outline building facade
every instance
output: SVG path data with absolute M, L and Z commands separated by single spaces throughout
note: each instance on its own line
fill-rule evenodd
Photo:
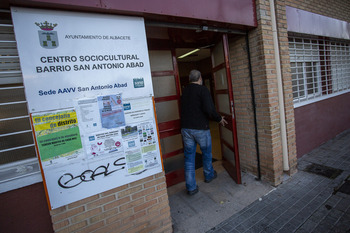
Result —
M 218 110 L 230 120 L 230 127 L 218 129 L 219 133 L 218 140 L 224 166 L 238 184 L 241 171 L 248 172 L 277 186 L 283 181 L 284 174 L 292 176 L 297 170 L 297 159 L 311 150 L 350 127 L 350 3 L 346 1 L 260 0 L 253 1 L 235 0 L 206 1 L 206 5 L 197 0 L 187 1 L 177 1 L 175 6 L 171 1 L 135 1 L 121 2 L 97 1 L 44 1 L 10 0 L 1 2 L 0 43 L 0 93 L 1 97 L 0 130 L 0 189 L 1 213 L 0 228 L 8 232 L 21 232 L 29 229 L 33 232 L 172 232 L 172 225 L 168 200 L 167 187 L 183 181 L 183 154 L 181 137 L 179 133 L 179 100 L 189 69 L 201 69 L 206 85 L 210 88 Z M 116 188 L 52 210 L 48 209 L 30 125 L 10 11 L 10 6 L 143 17 L 145 22 L 163 161 L 164 172 Z M 197 57 L 189 56 L 182 61 L 178 56 L 196 48 L 204 52 Z

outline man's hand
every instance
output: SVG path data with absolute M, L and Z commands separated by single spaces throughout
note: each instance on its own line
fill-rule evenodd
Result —
M 229 123 L 224 119 L 224 116 L 221 116 L 222 118 L 220 122 L 219 122 L 222 126 L 226 126 L 224 125 Z

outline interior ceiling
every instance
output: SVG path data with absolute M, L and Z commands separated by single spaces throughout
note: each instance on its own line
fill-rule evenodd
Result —
M 221 34 L 209 31 L 203 31 L 184 29 L 173 28 L 169 28 L 168 31 L 169 37 L 172 41 L 172 44 L 176 46 L 176 56 L 178 57 L 191 51 L 195 49 L 201 49 L 196 52 L 178 60 L 178 62 L 194 62 L 202 60 L 206 58 L 210 57 L 210 49 L 219 38 L 221 38 Z
M 215 32 L 199 30 L 180 29 L 176 28 L 168 28 L 168 31 L 169 37 L 172 41 L 173 44 L 177 47 L 185 47 L 183 48 L 190 47 L 194 48 L 199 47 L 204 47 L 215 43 L 220 37 L 221 39 L 221 34 Z

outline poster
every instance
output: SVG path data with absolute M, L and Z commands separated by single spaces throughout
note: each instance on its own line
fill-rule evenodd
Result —
M 85 143 L 86 147 L 85 149 L 89 158 L 101 157 L 110 155 L 112 153 L 119 153 L 124 151 L 123 149 L 123 145 L 120 130 L 108 130 L 110 131 L 105 131 L 94 133 L 89 134 L 85 137 L 86 141 Z
M 102 127 L 107 129 L 119 127 L 125 125 L 124 110 L 123 104 L 122 101 L 121 94 L 117 94 L 115 95 L 99 96 L 98 99 L 99 110 L 100 114 Z
M 70 110 L 55 112 L 49 112 L 33 115 L 33 124 L 41 162 L 44 167 L 54 166 L 59 164 L 64 165 L 78 159 L 82 157 L 83 152 L 76 112 L 72 109 Z
M 154 112 L 152 83 L 144 22 L 143 18 L 111 15 L 71 12 L 13 7 L 11 9 L 28 107 L 31 117 L 38 157 L 44 179 L 50 209 L 54 209 L 85 198 L 161 172 L 162 166 Z

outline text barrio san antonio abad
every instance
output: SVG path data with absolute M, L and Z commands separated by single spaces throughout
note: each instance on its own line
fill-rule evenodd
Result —
M 111 55 L 92 55 L 70 56 L 46 56 L 40 57 L 41 66 L 35 66 L 36 73 L 65 72 L 75 71 L 94 70 L 113 69 L 136 68 L 144 67 L 144 63 L 140 60 L 137 54 L 113 54 Z M 78 63 L 80 64 L 73 64 Z

